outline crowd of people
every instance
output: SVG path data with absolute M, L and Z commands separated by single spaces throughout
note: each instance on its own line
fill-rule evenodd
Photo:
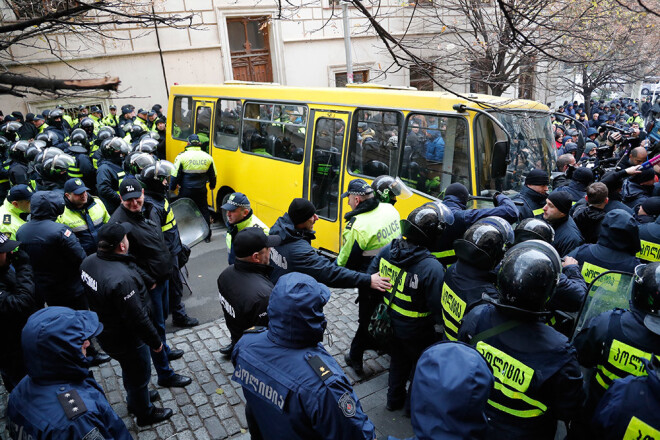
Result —
M 253 439 L 375 438 L 375 431 L 341 366 L 322 344 L 327 321 L 322 309 L 331 296 L 330 288 L 358 288 L 358 328 L 343 361 L 364 378 L 363 353 L 371 349 L 390 354 L 386 409 L 410 415 L 416 438 L 555 439 L 558 421 L 565 422 L 569 438 L 656 438 L 660 433 L 660 203 L 659 167 L 647 159 L 660 153 L 660 104 L 645 105 L 646 120 L 637 119 L 635 101 L 593 102 L 589 118 L 579 105 L 567 105 L 553 123 L 558 152 L 556 172 L 536 168 L 526 173 L 523 189 L 513 197 L 495 192 L 492 208 L 468 209 L 469 190 L 458 181 L 444 188 L 442 201 L 423 203 L 402 220 L 394 205 L 406 189 L 401 181 L 385 174 L 371 183 L 353 178 L 341 196 L 348 204 L 340 251 L 336 261 L 320 254 L 312 246 L 317 209 L 310 201 L 296 197 L 274 225 L 266 225 L 253 212 L 248 194 L 232 193 L 221 207 L 227 214 L 228 265 L 216 282 L 231 343 L 219 350 L 235 364 L 232 379 L 243 387 L 249 431 Z M 159 394 L 148 387 L 153 362 L 160 387 L 186 387 L 192 380 L 173 371 L 168 362 L 184 353 L 168 346 L 164 324 L 171 307 L 175 324 L 195 326 L 180 300 L 180 272 L 190 252 L 182 243 L 167 196 L 170 187 L 206 206 L 206 187 L 216 185 L 212 159 L 201 150 L 199 137 L 193 134 L 173 165 L 158 156 L 158 135 L 132 132 L 141 117 L 106 136 L 101 126 L 82 137 L 55 109 L 48 114 L 46 137 L 22 139 L 15 120 L 0 126 L 6 141 L 8 181 L 0 228 L 0 320 L 8 347 L 0 359 L 0 372 L 10 395 L 8 410 L 11 438 L 131 438 L 88 369 L 113 357 L 120 363 L 128 408 L 141 427 L 170 418 L 173 410 L 154 406 Z M 588 295 L 588 285 L 602 277 L 615 297 L 629 301 L 629 307 L 596 315 L 573 334 Z M 620 278 L 605 278 L 610 270 L 631 274 L 631 292 L 621 288 Z M 631 110 L 625 123 L 597 112 Z M 87 158 L 97 177 L 89 180 L 76 153 Z

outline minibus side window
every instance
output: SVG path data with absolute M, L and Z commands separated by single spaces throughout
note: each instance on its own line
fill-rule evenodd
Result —
M 241 121 L 242 105 L 240 100 L 232 100 L 218 99 L 216 106 L 216 114 L 214 132 L 214 147 L 219 148 L 233 150 L 237 149 L 239 145 L 239 132 Z
M 338 200 L 340 168 L 345 126 L 343 120 L 327 118 L 319 118 L 316 123 L 313 152 L 311 201 L 316 208 L 316 213 L 321 217 L 331 221 L 336 221 L 338 212 Z
M 241 147 L 243 151 L 261 155 L 267 157 L 282 159 L 301 163 L 303 158 L 308 108 L 302 105 L 266 104 L 246 103 L 243 123 Z
M 187 138 L 192 132 L 193 101 L 191 97 L 187 96 L 178 96 L 174 98 L 173 105 L 173 113 L 172 136 L 173 138 L 181 140 L 187 140 Z
M 448 116 L 412 113 L 407 118 L 403 146 L 403 154 L 398 176 L 411 187 L 434 197 L 439 197 L 444 189 L 453 182 L 460 182 L 470 190 L 469 157 L 468 126 L 464 118 Z
M 403 122 L 403 117 L 401 113 L 396 111 L 384 111 L 360 109 L 356 112 L 357 118 L 357 123 L 353 128 L 356 132 L 352 134 L 349 149 L 349 155 L 348 168 L 351 173 L 369 176 L 373 178 L 381 175 L 394 173 L 398 159 L 398 138 Z

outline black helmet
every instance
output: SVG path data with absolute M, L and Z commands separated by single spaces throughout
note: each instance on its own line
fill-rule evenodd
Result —
M 106 158 L 118 158 L 123 156 L 129 154 L 130 148 L 127 143 L 124 139 L 117 137 L 103 141 L 101 145 L 101 154 Z
M 504 255 L 506 246 L 507 238 L 497 226 L 487 221 L 480 220 L 466 230 L 462 239 L 458 239 L 454 241 L 454 247 L 457 258 L 466 263 L 477 268 L 488 271 L 492 270 L 500 261 Z
M 72 132 L 70 136 L 70 142 L 73 143 L 78 143 L 82 144 L 86 147 L 89 143 L 87 133 L 81 128 L 77 128 L 72 131 Z
M 66 173 L 69 167 L 75 166 L 75 159 L 71 156 L 65 153 L 61 153 L 47 159 L 43 163 L 43 171 L 42 175 L 51 176 L 59 176 Z
M 140 142 L 141 141 L 144 139 L 150 138 L 155 140 L 159 140 L 160 139 L 160 135 L 158 133 L 151 131 L 147 131 L 147 132 L 143 134 L 140 138 Z
M 95 125 L 95 121 L 88 117 L 86 117 L 81 120 L 79 124 L 80 128 L 84 130 L 88 135 L 92 135 L 94 133 Z
M 519 222 L 514 231 L 515 237 L 515 244 L 516 244 L 530 240 L 541 240 L 551 244 L 554 240 L 555 232 L 551 225 L 542 219 L 534 218 L 526 218 Z
M 561 271 L 561 260 L 556 250 L 548 243 L 538 240 L 529 240 L 512 247 L 504 257 L 497 276 L 497 286 L 500 297 L 500 305 L 530 312 L 542 312 L 548 300 L 555 290 Z
M 501 217 L 495 216 L 489 216 L 480 220 L 495 227 L 501 232 L 505 239 L 505 245 L 508 247 L 513 246 L 515 238 L 514 232 L 513 228 L 510 223 L 505 220 Z
M 651 331 L 656 334 L 660 335 L 660 262 L 653 262 L 653 263 L 638 265 L 634 271 L 634 281 L 631 294 L 631 303 L 637 309 L 646 313 L 644 320 L 644 325 Z
M 46 147 L 51 147 L 56 144 L 60 143 L 61 139 L 60 138 L 54 131 L 48 130 L 44 132 L 39 134 L 35 137 L 36 140 L 40 140 L 44 142 Z
M 114 129 L 111 128 L 113 127 L 106 127 L 108 126 L 101 128 L 97 134 L 96 143 L 100 146 L 104 140 L 113 139 L 111 138 L 115 137 L 115 133 Z
M 11 141 L 9 141 L 6 137 L 2 136 L 0 136 L 0 148 L 9 148 L 11 145 Z
M 124 170 L 127 174 L 131 174 L 135 176 L 138 176 L 144 168 L 155 163 L 156 159 L 150 154 L 138 151 L 134 151 L 127 155 L 124 161 Z
M 22 126 L 21 122 L 15 121 L 10 121 L 3 125 L 0 130 L 4 135 L 8 139 L 14 141 L 18 140 L 19 136 L 18 137 L 18 132 Z
M 136 140 L 140 138 L 144 133 L 145 132 L 144 128 L 140 125 L 136 124 L 133 124 L 130 129 L 130 133 L 131 137 L 132 140 Z
M 40 140 L 33 140 L 29 145 L 27 151 L 26 149 L 25 157 L 27 161 L 34 161 L 39 154 L 46 148 L 45 142 Z
M 453 224 L 454 218 L 453 213 L 441 202 L 431 202 L 413 210 L 406 219 L 401 221 L 402 235 L 409 241 L 415 244 L 426 247 L 432 251 L 438 250 L 438 244 L 447 225 Z
M 412 193 L 400 179 L 387 175 L 381 175 L 372 182 L 371 186 L 380 202 L 386 203 L 395 204 L 399 195 L 404 195 L 403 199 L 409 197 Z
M 153 154 L 157 151 L 158 141 L 152 138 L 143 136 L 138 145 L 136 146 L 134 151 L 136 151 Z
M 30 144 L 27 140 L 20 140 L 15 143 L 10 147 L 9 152 L 9 156 L 10 158 L 19 162 L 26 162 L 25 156 Z
M 371 176 L 377 176 L 389 173 L 389 168 L 384 162 L 375 160 L 371 160 L 364 165 L 364 174 Z
M 161 192 L 163 193 L 167 190 L 169 178 L 174 170 L 174 166 L 171 162 L 164 160 L 160 160 L 146 167 L 142 170 L 138 177 L 138 179 L 146 189 L 157 192 Z
M 48 124 L 56 127 L 59 128 L 61 127 L 62 123 L 61 121 L 64 115 L 64 112 L 60 109 L 56 109 L 49 112 L 48 117 Z M 60 121 L 55 121 L 56 119 L 60 119 Z

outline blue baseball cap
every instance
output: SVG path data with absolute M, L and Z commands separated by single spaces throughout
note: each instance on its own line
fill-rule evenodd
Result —
M 221 206 L 221 209 L 228 211 L 233 211 L 239 207 L 246 208 L 250 208 L 250 203 L 248 199 L 244 194 L 239 192 L 234 192 L 236 193 L 231 194 L 229 198 L 226 203 Z
M 20 184 L 12 187 L 6 199 L 10 202 L 24 200 L 30 200 L 34 192 L 28 185 L 24 184 Z
M 350 195 L 365 195 L 373 193 L 373 189 L 365 180 L 361 179 L 354 179 L 349 183 L 347 191 L 342 194 L 341 197 L 344 198 Z
M 89 188 L 85 186 L 81 179 L 77 178 L 72 178 L 67 180 L 64 186 L 64 192 L 70 194 L 72 193 L 78 195 L 90 190 Z

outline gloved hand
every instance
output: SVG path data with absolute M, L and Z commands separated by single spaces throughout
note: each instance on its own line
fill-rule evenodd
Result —
M 492 199 L 493 197 L 493 201 L 494 207 L 498 207 L 499 205 L 498 196 L 502 195 L 502 193 L 498 191 L 494 193 Z

